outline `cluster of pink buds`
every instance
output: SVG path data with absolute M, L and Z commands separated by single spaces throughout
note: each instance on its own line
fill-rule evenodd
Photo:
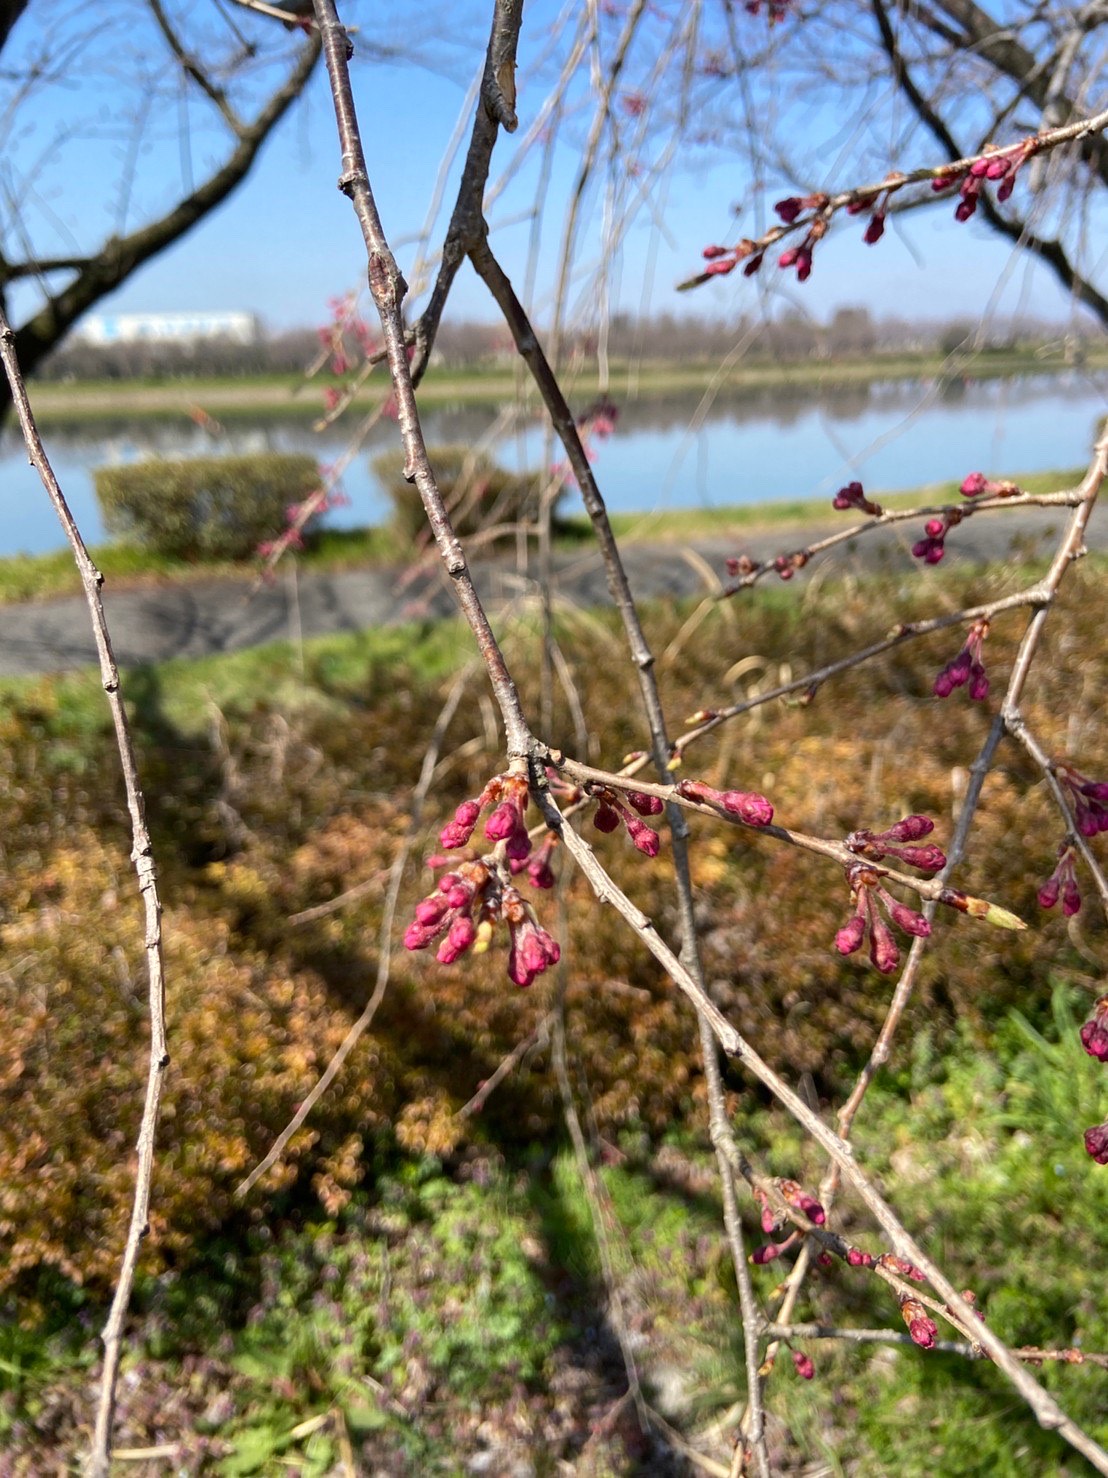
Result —
M 823 1226 L 826 1222 L 826 1212 L 820 1202 L 805 1191 L 799 1182 L 782 1178 L 775 1183 L 783 1200 L 804 1215 L 813 1226 Z M 755 1249 L 749 1259 L 754 1265 L 761 1266 L 775 1260 L 791 1247 L 797 1245 L 804 1232 L 795 1228 L 782 1241 L 771 1241 Z M 784 1226 L 782 1216 L 771 1207 L 768 1193 L 760 1187 L 754 1189 L 754 1196 L 760 1207 L 760 1220 L 763 1233 L 772 1238 L 779 1236 Z
M 1095 1004 L 1092 1016 L 1083 1025 L 1080 1031 L 1080 1039 L 1086 1053 L 1100 1061 L 1108 1061 L 1108 995 L 1100 997 Z
M 489 806 L 494 807 L 485 824 L 484 833 L 488 841 L 504 843 L 504 854 L 511 861 L 520 861 L 529 858 L 531 846 L 524 819 L 529 797 L 527 780 L 521 776 L 509 774 L 493 776 L 477 798 L 466 800 L 456 810 L 453 820 L 445 825 L 440 834 L 440 844 L 449 851 L 468 845 L 481 813 Z
M 1081 896 L 1075 869 L 1076 855 L 1074 847 L 1067 840 L 1063 840 L 1058 849 L 1058 861 L 1052 873 L 1039 889 L 1037 897 L 1040 907 L 1047 909 L 1053 908 L 1061 896 L 1063 916 L 1072 917 L 1080 912 Z
M 989 690 L 989 682 L 982 659 L 982 645 L 989 632 L 989 622 L 986 617 L 971 623 L 965 644 L 958 653 L 939 673 L 934 681 L 933 692 L 938 698 L 946 698 L 958 687 L 967 685 L 970 699 L 980 701 L 987 697 Z
M 851 508 L 856 508 L 867 515 L 878 516 L 883 512 L 881 507 L 867 498 L 861 482 L 854 481 L 839 489 L 832 500 L 834 509 L 842 511 Z
M 1038 147 L 1038 140 L 1032 137 L 1019 144 L 989 154 L 960 171 L 945 171 L 932 180 L 932 190 L 938 193 L 959 184 L 959 201 L 955 213 L 955 219 L 960 222 L 967 221 L 975 214 L 982 187 L 986 181 L 998 182 L 997 201 L 1003 203 L 1012 195 L 1017 172 Z
M 948 532 L 962 521 L 963 514 L 957 509 L 952 508 L 945 511 L 942 518 L 932 518 L 924 524 L 924 537 L 912 546 L 911 554 L 929 564 L 938 564 L 945 555 L 945 539 Z
M 619 409 L 608 397 L 601 397 L 576 420 L 578 436 L 587 459 L 591 462 L 595 461 L 598 453 L 597 443 L 608 439 L 615 431 L 619 416 Z M 574 483 L 576 479 L 568 461 L 557 461 L 551 465 L 551 475 L 562 479 L 567 483 Z
M 811 1381 L 814 1377 L 814 1365 L 812 1360 L 809 1356 L 798 1350 L 792 1350 L 792 1358 L 795 1371 L 802 1379 Z
M 336 375 L 345 375 L 353 366 L 355 350 L 347 343 L 346 335 L 350 334 L 362 356 L 368 359 L 376 349 L 369 327 L 357 310 L 357 295 L 352 292 L 340 297 L 330 299 L 328 305 L 331 315 L 331 322 L 317 331 L 321 346 L 328 351 L 330 370 Z
M 882 884 L 878 872 L 859 862 L 846 868 L 854 912 L 848 921 L 835 935 L 835 947 L 843 956 L 859 950 L 868 932 L 870 960 L 881 973 L 893 973 L 900 963 L 900 951 L 891 929 L 880 915 L 879 907 L 884 909 L 893 923 L 906 933 L 918 937 L 927 937 L 931 931 L 930 924 L 923 916 L 895 899 Z
M 934 822 L 924 815 L 912 814 L 902 819 L 882 832 L 875 833 L 867 829 L 859 829 L 849 834 L 845 840 L 846 847 L 852 852 L 878 862 L 889 856 L 897 858 L 908 865 L 927 872 L 937 872 L 946 866 L 946 857 L 938 846 L 931 844 L 920 846 L 914 845 L 934 830 Z
M 681 780 L 676 787 L 677 793 L 687 799 L 703 802 L 740 819 L 748 825 L 758 827 L 767 826 L 772 822 L 774 814 L 773 806 L 766 797 L 758 793 L 733 790 L 721 792 L 699 781 Z
M 761 268 L 764 258 L 764 249 L 758 249 L 752 240 L 745 238 L 732 248 L 719 245 L 709 245 L 703 249 L 703 256 L 708 264 L 703 271 L 705 276 L 727 275 L 737 267 L 740 262 L 744 262 L 743 275 L 749 277 L 754 275 Z
M 1084 1144 L 1087 1152 L 1097 1164 L 1103 1165 L 1108 1164 L 1108 1122 L 1084 1130 Z
M 774 25 L 783 21 L 788 15 L 792 0 L 764 0 L 764 7 L 770 24 Z M 757 16 L 763 11 L 763 0 L 744 0 L 744 7 L 747 13 L 752 16 Z
M 664 809 L 664 802 L 658 797 L 635 791 L 626 792 L 626 801 L 612 789 L 602 786 L 591 786 L 588 794 L 598 802 L 593 818 L 593 825 L 603 833 L 611 833 L 623 825 L 635 847 L 645 855 L 652 858 L 658 855 L 660 841 L 658 833 L 640 818 L 660 814 Z
M 321 466 L 320 471 L 325 483 L 300 502 L 288 505 L 285 511 L 286 527 L 277 538 L 260 542 L 255 549 L 259 558 L 269 560 L 291 549 L 296 550 L 304 547 L 304 532 L 309 523 L 334 509 L 349 506 L 349 498 L 338 484 L 328 487 L 327 482 L 333 475 L 333 469 Z
M 1020 496 L 1023 490 L 1009 480 L 991 480 L 979 471 L 968 474 L 961 483 L 959 490 L 963 496 L 972 498 L 984 495 L 1005 498 Z
M 938 1332 L 936 1324 L 929 1316 L 925 1307 L 920 1300 L 907 1295 L 900 1298 L 900 1312 L 909 1332 L 911 1339 L 923 1349 L 932 1349 L 937 1342 Z
M 1068 791 L 1073 806 L 1077 829 L 1084 838 L 1091 838 L 1102 832 L 1108 831 L 1108 782 L 1091 781 L 1068 763 L 1059 762 L 1054 765 L 1055 775 Z
M 436 890 L 417 905 L 415 918 L 404 934 L 404 945 L 410 950 L 421 950 L 442 937 L 436 957 L 444 966 L 453 963 L 469 950 L 479 954 L 488 948 L 497 922 L 507 923 L 510 937 L 508 976 L 517 986 L 526 987 L 561 957 L 558 943 L 539 925 L 533 910 L 513 885 L 504 881 L 497 868 L 484 860 L 462 861 L 440 879 Z
M 859 215 L 868 210 L 872 211 L 864 233 L 864 242 L 871 245 L 876 244 L 884 234 L 890 196 L 904 181 L 904 177 L 898 174 L 887 176 L 890 187 L 875 196 L 871 195 L 852 202 L 846 206 L 846 214 L 853 216 Z

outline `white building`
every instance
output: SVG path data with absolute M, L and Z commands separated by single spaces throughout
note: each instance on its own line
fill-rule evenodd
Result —
M 84 320 L 74 334 L 75 339 L 98 346 L 144 342 L 165 343 L 189 343 L 216 338 L 228 340 L 241 344 L 254 344 L 259 336 L 259 324 L 255 315 L 243 312 L 181 312 L 177 313 L 129 313 L 93 315 Z

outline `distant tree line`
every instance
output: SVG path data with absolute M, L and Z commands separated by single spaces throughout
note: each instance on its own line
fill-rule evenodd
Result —
M 607 355 L 616 360 L 693 364 L 716 363 L 748 337 L 744 359 L 756 362 L 856 356 L 870 353 L 931 352 L 951 353 L 962 347 L 991 350 L 1035 347 L 1064 340 L 1075 347 L 1082 331 L 1039 320 L 998 319 L 983 327 L 958 318 L 929 322 L 874 317 L 866 307 L 838 307 L 825 324 L 793 310 L 766 321 L 744 313 L 731 318 L 660 313 L 645 318 L 616 313 L 606 328 Z M 71 337 L 38 368 L 37 377 L 52 381 L 100 379 L 173 378 L 276 375 L 300 376 L 319 354 L 320 342 L 316 329 L 302 328 L 262 334 L 250 345 L 217 336 L 188 342 L 140 341 L 102 345 Z M 512 362 L 511 344 L 502 325 L 461 319 L 439 328 L 434 361 L 449 368 L 488 368 Z M 571 347 L 595 357 L 601 335 L 594 329 L 571 338 Z

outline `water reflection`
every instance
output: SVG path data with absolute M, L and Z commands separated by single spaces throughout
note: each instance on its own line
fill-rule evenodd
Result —
M 610 508 L 620 512 L 820 496 L 855 476 L 874 489 L 900 489 L 981 469 L 999 475 L 1079 465 L 1087 458 L 1096 421 L 1108 411 L 1108 374 L 1101 372 L 977 382 L 908 380 L 724 390 L 711 398 L 692 392 L 648 400 L 623 400 L 616 434 L 600 448 L 596 471 Z M 343 425 L 316 435 L 302 409 L 299 418 L 229 419 L 217 439 L 184 420 L 101 420 L 93 426 L 51 426 L 46 445 L 79 525 L 91 543 L 104 537 L 91 477 L 93 467 L 154 456 L 170 458 L 270 451 L 308 452 L 327 464 L 343 456 L 351 432 Z M 0 553 L 41 552 L 62 545 L 61 532 L 21 448 L 17 431 L 8 425 L 0 439 Z M 337 527 L 379 522 L 388 516 L 387 499 L 368 465 L 378 451 L 396 444 L 397 426 L 386 421 L 375 428 L 343 479 L 352 506 L 330 516 Z M 479 443 L 496 419 L 495 407 L 467 405 L 429 408 L 424 418 L 427 443 Z M 533 464 L 543 455 L 544 435 L 539 411 L 530 409 L 495 451 L 510 466 Z

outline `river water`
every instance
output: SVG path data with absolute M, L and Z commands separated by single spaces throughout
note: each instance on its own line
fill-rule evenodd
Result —
M 635 512 L 748 504 L 831 495 L 843 482 L 858 478 L 870 492 L 892 491 L 981 471 L 995 477 L 1085 464 L 1098 421 L 1108 413 L 1108 371 L 933 386 L 919 381 L 882 382 L 836 389 L 747 392 L 726 391 L 707 405 L 697 395 L 631 402 L 622 406 L 615 434 L 596 447 L 596 474 L 611 511 Z M 139 420 L 47 429 L 43 438 L 60 482 L 87 542 L 105 538 L 91 475 L 96 466 L 155 456 L 170 458 L 270 450 L 308 452 L 327 465 L 344 456 L 351 433 L 343 424 L 317 435 L 304 418 L 283 420 L 271 416 L 254 421 L 235 417 L 217 439 L 181 421 Z M 64 544 L 60 527 L 26 458 L 16 429 L 9 425 L 0 439 L 0 555 L 47 552 Z M 365 448 L 354 455 L 341 480 L 350 504 L 327 517 L 335 528 L 379 523 L 389 516 L 388 499 L 370 468 L 371 457 L 398 442 L 397 426 L 388 421 L 375 427 Z M 424 416 L 427 444 L 478 443 L 496 427 L 495 409 L 432 407 Z M 545 453 L 540 419 L 535 413 L 498 438 L 494 454 L 510 466 L 538 466 Z

